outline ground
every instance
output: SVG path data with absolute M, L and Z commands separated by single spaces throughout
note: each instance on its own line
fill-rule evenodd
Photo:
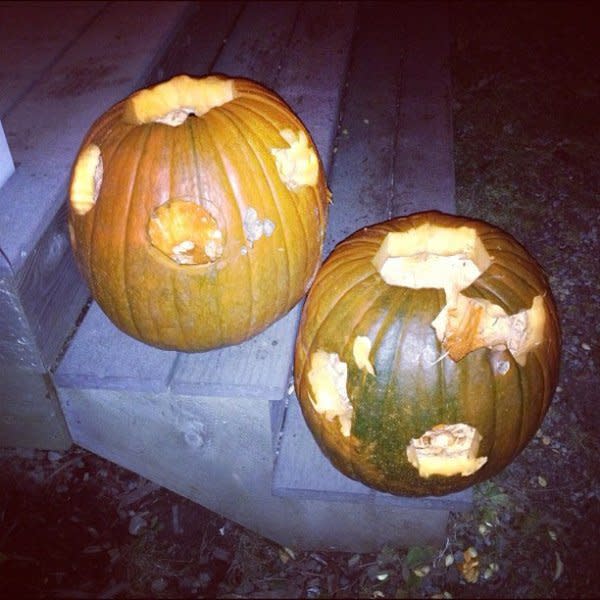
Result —
M 600 218 L 600 81 L 597 63 L 599 47 L 593 3 L 450 4 L 454 38 L 452 58 L 457 212 L 487 220 L 509 231 L 529 249 L 547 273 L 560 311 L 563 346 L 559 386 L 541 428 L 524 452 L 498 476 L 476 487 L 473 511 L 451 515 L 444 547 L 383 548 L 378 554 L 300 553 L 280 547 L 175 494 L 75 446 L 65 453 L 7 449 L 0 451 L 0 594 L 7 597 L 299 597 L 523 597 L 590 598 L 600 596 L 598 531 L 600 526 L 597 395 L 600 383 L 597 307 L 600 303 L 598 237 Z

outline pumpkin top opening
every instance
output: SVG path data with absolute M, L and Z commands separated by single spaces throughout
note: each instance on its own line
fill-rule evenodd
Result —
M 390 285 L 401 286 L 416 289 L 429 288 L 444 289 L 449 303 L 457 293 L 470 285 L 490 266 L 491 260 L 475 229 L 464 226 L 456 228 L 446 227 L 426 223 L 407 231 L 389 232 L 373 258 L 373 264 L 385 282 Z
M 202 116 L 212 109 L 233 100 L 236 96 L 234 80 L 216 76 L 209 76 L 201 78 L 193 78 L 186 75 L 181 75 L 149 88 L 141 90 L 131 95 L 125 102 L 124 120 L 129 123 L 137 125 L 156 122 L 175 127 L 183 123 L 190 114 Z
M 408 461 L 419 470 L 419 476 L 426 478 L 432 475 L 450 476 L 455 475 L 468 476 L 480 469 L 487 461 L 487 457 L 476 457 L 482 437 L 475 428 L 463 423 L 436 425 L 418 438 L 411 439 L 406 451 Z
M 199 265 L 212 263 L 222 256 L 225 241 L 216 221 L 212 215 L 204 208 L 193 201 L 182 199 L 173 199 L 160 206 L 155 210 L 148 223 L 148 234 L 152 245 L 172 260 L 179 265 Z
M 95 204 L 99 195 L 103 177 L 103 163 L 100 148 L 94 144 L 88 144 L 79 155 L 75 164 L 70 189 L 70 199 L 71 205 L 75 213 L 80 216 L 86 214 Z

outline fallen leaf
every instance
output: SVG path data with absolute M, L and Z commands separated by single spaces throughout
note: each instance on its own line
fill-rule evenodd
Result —
M 361 559 L 361 555 L 359 554 L 355 554 L 347 561 L 348 567 L 353 568 L 357 566 L 360 563 Z
M 414 574 L 418 577 L 421 578 L 425 577 L 430 571 L 430 567 L 428 565 L 424 565 L 426 566 L 419 567 L 413 570 Z
M 458 565 L 458 568 L 465 580 L 469 583 L 476 583 L 479 577 L 479 563 L 477 550 L 473 547 L 470 547 L 463 552 L 463 562 Z
M 555 556 L 556 560 L 555 565 L 555 570 L 554 574 L 553 581 L 557 581 L 561 576 L 564 570 L 564 565 L 562 561 L 558 552 L 555 552 Z

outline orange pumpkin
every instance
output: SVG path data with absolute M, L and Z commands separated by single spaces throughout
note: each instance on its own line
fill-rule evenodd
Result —
M 201 351 L 237 343 L 254 336 L 290 310 L 307 291 L 319 267 L 330 196 L 318 152 L 306 128 L 279 96 L 253 81 L 215 76 L 193 78 L 183 75 L 133 94 L 111 108 L 92 125 L 84 140 L 73 169 L 70 188 L 69 227 L 75 257 L 96 301 L 116 326 L 135 338 L 159 347 L 187 351 Z
M 440 495 L 458 491 L 497 474 L 513 460 L 535 434 L 544 418 L 557 382 L 560 351 L 560 334 L 557 311 L 547 278 L 535 259 L 509 233 L 481 221 L 431 211 L 400 217 L 359 230 L 336 246 L 319 272 L 305 302 L 296 344 L 295 387 L 304 417 L 321 450 L 340 471 L 378 490 L 406 496 Z

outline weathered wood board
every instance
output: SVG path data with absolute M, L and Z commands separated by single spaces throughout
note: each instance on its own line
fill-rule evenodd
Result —
M 146 2 L 142 12 L 136 4 L 96 2 L 82 3 L 55 2 L 41 3 L 12 3 L 0 5 L 0 113 L 16 169 L 0 190 L 0 386 L 0 445 L 34 446 L 44 448 L 67 448 L 71 443 L 49 374 L 89 295 L 74 263 L 66 230 L 65 198 L 71 166 L 81 140 L 93 120 L 113 103 L 147 82 L 193 5 L 186 2 Z
M 2 187 L 14 171 L 14 164 L 10 150 L 7 142 L 1 120 L 0 121 L 0 188 Z
M 328 464 L 318 452 L 309 453 L 322 482 L 289 478 L 299 454 L 309 448 L 311 439 L 292 397 L 286 410 L 299 307 L 252 340 L 238 346 L 201 354 L 183 354 L 153 349 L 120 333 L 93 303 L 56 372 L 58 390 L 69 428 L 75 442 L 285 545 L 300 548 L 332 548 L 354 551 L 374 550 L 384 544 L 438 544 L 444 537 L 448 511 L 463 508 L 469 497 L 416 501 L 379 494 L 360 486 L 349 493 L 342 475 L 322 468 Z M 329 247 L 362 225 L 421 207 L 454 210 L 447 68 L 443 63 L 447 46 L 445 6 L 416 4 L 290 3 L 249 3 L 242 6 L 215 52 L 197 47 L 196 35 L 184 40 L 186 51 L 171 47 L 172 65 L 185 58 L 187 71 L 195 74 L 210 71 L 257 79 L 280 93 L 306 123 L 323 157 L 334 196 L 327 243 Z M 413 67 L 422 60 L 435 88 L 434 104 L 419 103 L 418 94 L 432 93 L 425 83 L 411 96 L 411 77 L 422 77 Z M 340 105 L 343 111 L 342 129 L 336 140 Z M 279 454 L 275 476 L 273 472 L 274 447 Z M 188 26 L 190 31 L 206 26 L 199 22 Z M 312 467 L 305 460 L 302 467 L 306 476 Z M 410 204 L 414 196 L 426 204 Z

